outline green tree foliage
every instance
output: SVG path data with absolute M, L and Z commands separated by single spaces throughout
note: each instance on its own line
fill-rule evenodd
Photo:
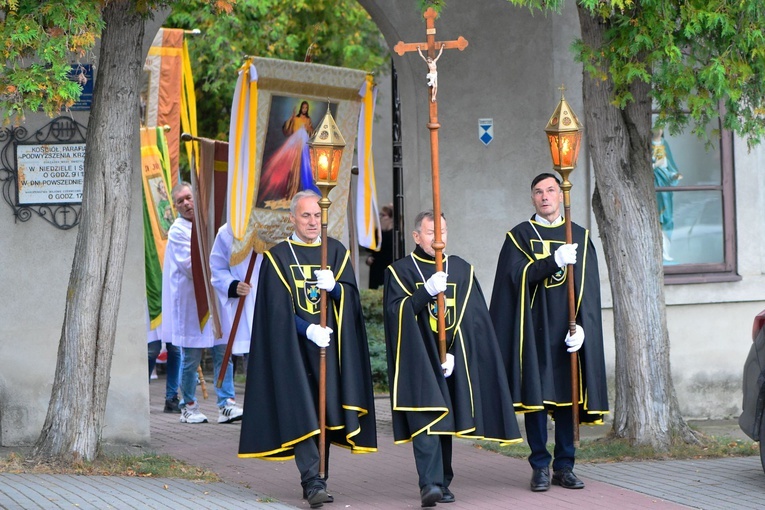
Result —
M 723 120 L 724 126 L 748 138 L 749 144 L 758 143 L 765 132 L 763 101 L 765 94 L 765 38 L 762 27 L 765 23 L 765 3 L 761 0 L 734 1 L 730 0 L 700 0 L 692 2 L 676 2 L 669 0 L 611 1 L 583 0 L 582 5 L 606 27 L 605 38 L 602 47 L 589 47 L 580 41 L 575 44 L 575 49 L 586 70 L 602 80 L 610 79 L 614 85 L 613 104 L 621 109 L 630 102 L 643 99 L 633 97 L 629 85 L 637 80 L 652 84 L 650 96 L 659 112 L 659 122 L 668 126 L 675 133 L 692 124 L 697 134 L 704 137 L 704 127 L 718 116 L 720 103 L 724 105 Z
M 52 2 L 43 2 L 27 0 L 0 0 L 0 40 L 4 41 L 2 47 L 4 66 L 0 71 L 0 107 L 4 112 L 3 121 L 22 120 L 25 112 L 41 110 L 52 116 L 72 105 L 79 97 L 81 90 L 81 83 L 66 78 L 72 69 L 71 64 L 86 56 L 93 47 L 103 27 L 103 21 L 101 15 L 102 3 L 97 1 L 63 0 Z
M 375 391 L 384 392 L 389 391 L 387 358 L 384 333 L 383 300 L 383 289 L 365 289 L 360 292 L 362 311 L 364 317 L 368 343 L 373 384 Z
M 310 47 L 312 61 L 322 64 L 360 69 L 372 72 L 378 71 L 387 61 L 388 51 L 374 22 L 355 0 L 241 0 L 236 3 L 230 15 L 222 17 L 211 10 L 207 2 L 196 0 L 177 3 L 163 26 L 169 27 L 201 30 L 201 35 L 187 37 L 192 61 L 192 70 L 196 84 L 200 135 L 226 140 L 228 133 L 231 103 L 238 69 L 243 62 L 244 54 L 303 62 Z

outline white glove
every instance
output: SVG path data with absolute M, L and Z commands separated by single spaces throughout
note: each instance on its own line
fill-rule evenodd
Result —
M 570 331 L 566 334 L 565 342 L 568 348 L 567 352 L 571 353 L 575 352 L 579 350 L 583 344 L 585 336 L 582 326 L 576 325 L 576 333 L 572 336 L 570 335 Z
M 441 365 L 443 370 L 444 376 L 446 379 L 452 375 L 455 363 L 453 354 L 446 353 L 446 361 Z
M 440 271 L 435 273 L 425 282 L 424 286 L 427 291 L 431 296 L 435 296 L 439 293 L 445 291 L 447 287 L 447 275 L 444 271 Z
M 325 348 L 329 346 L 330 342 L 330 336 L 333 331 L 331 328 L 327 327 L 322 328 L 322 327 L 316 324 L 312 324 L 308 326 L 306 334 L 308 339 L 315 343 L 319 348 Z
M 317 280 L 317 287 L 322 290 L 330 292 L 335 288 L 336 283 L 333 272 L 328 269 L 324 270 L 315 270 L 314 274 Z
M 572 244 L 565 244 L 557 248 L 557 249 L 554 253 L 554 259 L 557 265 L 561 268 L 567 265 L 572 265 L 576 264 L 577 258 L 577 251 L 578 243 Z

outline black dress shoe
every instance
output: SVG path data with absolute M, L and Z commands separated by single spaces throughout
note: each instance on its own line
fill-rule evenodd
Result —
M 440 486 L 434 484 L 430 484 L 423 487 L 420 492 L 421 498 L 421 507 L 432 507 L 436 506 L 436 503 L 440 501 L 443 496 L 442 489 Z
M 568 489 L 582 489 L 586 485 L 573 473 L 572 468 L 563 468 L 563 469 L 553 472 L 552 483 Z
M 309 503 L 311 508 L 318 508 L 322 507 L 324 503 L 328 503 L 331 502 L 332 497 L 327 493 L 326 489 L 321 487 L 317 487 L 310 490 L 307 494 L 307 498 L 306 498 Z
M 539 469 L 534 469 L 532 477 L 530 483 L 531 490 L 534 492 L 539 492 L 546 491 L 550 488 L 550 483 L 549 468 L 541 468 Z
M 441 487 L 442 494 L 441 499 L 437 502 L 442 503 L 451 503 L 455 502 L 455 497 L 453 493 L 446 487 Z
M 328 493 L 327 494 L 328 500 L 325 502 L 330 503 L 334 502 L 334 499 L 332 495 Z M 308 494 L 306 490 L 307 489 L 303 489 L 303 499 L 307 500 L 308 498 Z
M 166 399 L 164 409 L 164 413 L 169 413 L 180 414 L 181 412 L 179 398 L 176 396 L 170 399 Z

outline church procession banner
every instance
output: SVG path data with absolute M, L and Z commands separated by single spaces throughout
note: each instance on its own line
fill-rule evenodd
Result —
M 377 251 L 381 249 L 381 229 L 377 197 L 372 148 L 372 140 L 374 116 L 374 109 L 377 93 L 372 75 L 368 75 L 364 84 L 359 92 L 362 99 L 361 113 L 359 117 L 358 140 L 358 175 L 356 195 L 356 224 L 358 235 L 358 242 L 361 246 Z
M 330 193 L 328 235 L 340 239 L 347 238 L 346 214 L 348 203 L 355 144 L 362 98 L 360 94 L 366 83 L 367 72 L 310 63 L 293 62 L 267 58 L 253 57 L 242 67 L 233 103 L 230 137 L 229 172 L 241 172 L 229 178 L 229 208 L 239 207 L 239 218 L 246 218 L 246 229 L 239 238 L 235 236 L 231 261 L 232 265 L 242 262 L 252 249 L 260 253 L 288 237 L 292 231 L 289 215 L 289 202 L 296 192 L 305 189 L 315 189 L 307 156 L 307 143 L 314 129 L 326 113 L 328 104 L 334 118 L 347 143 L 342 158 L 338 184 Z M 251 211 L 242 213 L 240 196 L 251 198 Z M 252 140 L 255 148 L 254 155 L 244 152 L 253 149 Z M 249 187 L 246 194 L 237 186 Z
M 191 183 L 194 193 L 194 222 L 192 226 L 192 249 L 191 256 L 194 290 L 199 317 L 200 329 L 204 329 L 207 320 L 212 319 L 211 327 L 216 338 L 221 338 L 222 332 L 217 300 L 211 282 L 209 258 L 218 229 L 223 223 L 223 215 L 226 199 L 228 163 L 228 143 L 204 138 L 198 138 L 199 150 L 194 152 L 200 154 L 199 159 L 192 157 Z
M 150 339 L 156 339 L 156 329 L 161 323 L 161 296 L 162 268 L 167 240 L 167 233 L 177 214 L 169 192 L 179 180 L 180 133 L 184 131 L 197 135 L 196 102 L 187 43 L 183 29 L 161 28 L 155 36 L 144 64 L 146 86 L 141 95 L 143 109 L 141 121 L 141 158 L 144 206 L 144 232 L 146 287 Z M 193 148 L 190 142 L 185 144 L 189 161 L 191 161 Z
M 143 93 L 144 109 L 142 124 L 149 127 L 169 125 L 171 129 L 166 133 L 169 151 L 169 163 L 171 170 L 170 188 L 178 183 L 179 167 L 180 133 L 184 131 L 197 136 L 196 101 L 188 47 L 182 29 L 161 28 L 155 36 L 144 64 L 144 70 L 148 79 L 147 90 Z M 185 143 L 189 160 L 191 159 L 192 143 Z
M 162 268 L 169 229 L 175 218 L 174 204 L 169 197 L 170 174 L 169 155 L 165 134 L 163 128 L 141 128 L 141 154 L 144 231 L 145 269 L 147 303 L 151 330 L 156 329 L 161 322 L 162 290 Z

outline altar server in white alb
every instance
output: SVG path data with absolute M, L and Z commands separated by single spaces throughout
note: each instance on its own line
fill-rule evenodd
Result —
M 214 371 L 216 381 L 226 348 L 226 340 L 214 338 L 210 319 L 201 329 L 195 297 L 191 258 L 191 234 L 194 217 L 194 203 L 191 185 L 186 182 L 181 182 L 173 188 L 171 195 L 179 215 L 169 229 L 163 269 L 162 324 L 162 338 L 183 349 L 183 361 L 181 378 L 182 410 L 180 421 L 184 423 L 207 423 L 207 418 L 200 410 L 196 397 L 197 371 L 204 349 L 212 348 Z M 233 370 L 230 366 L 221 388 L 216 389 L 219 412 L 218 423 L 229 423 L 241 419 L 242 409 L 236 404 L 233 380 Z
M 239 320 L 231 352 L 234 355 L 248 355 L 250 348 L 250 343 L 256 295 L 257 280 L 263 256 L 251 251 L 241 260 L 231 260 L 234 236 L 227 222 L 219 229 L 214 242 L 210 256 L 211 281 L 220 304 L 219 311 L 223 340 L 229 340 L 236 313 L 240 300 L 245 300 Z M 249 281 L 245 278 L 252 257 L 256 257 Z M 245 370 L 247 365 L 245 361 Z

